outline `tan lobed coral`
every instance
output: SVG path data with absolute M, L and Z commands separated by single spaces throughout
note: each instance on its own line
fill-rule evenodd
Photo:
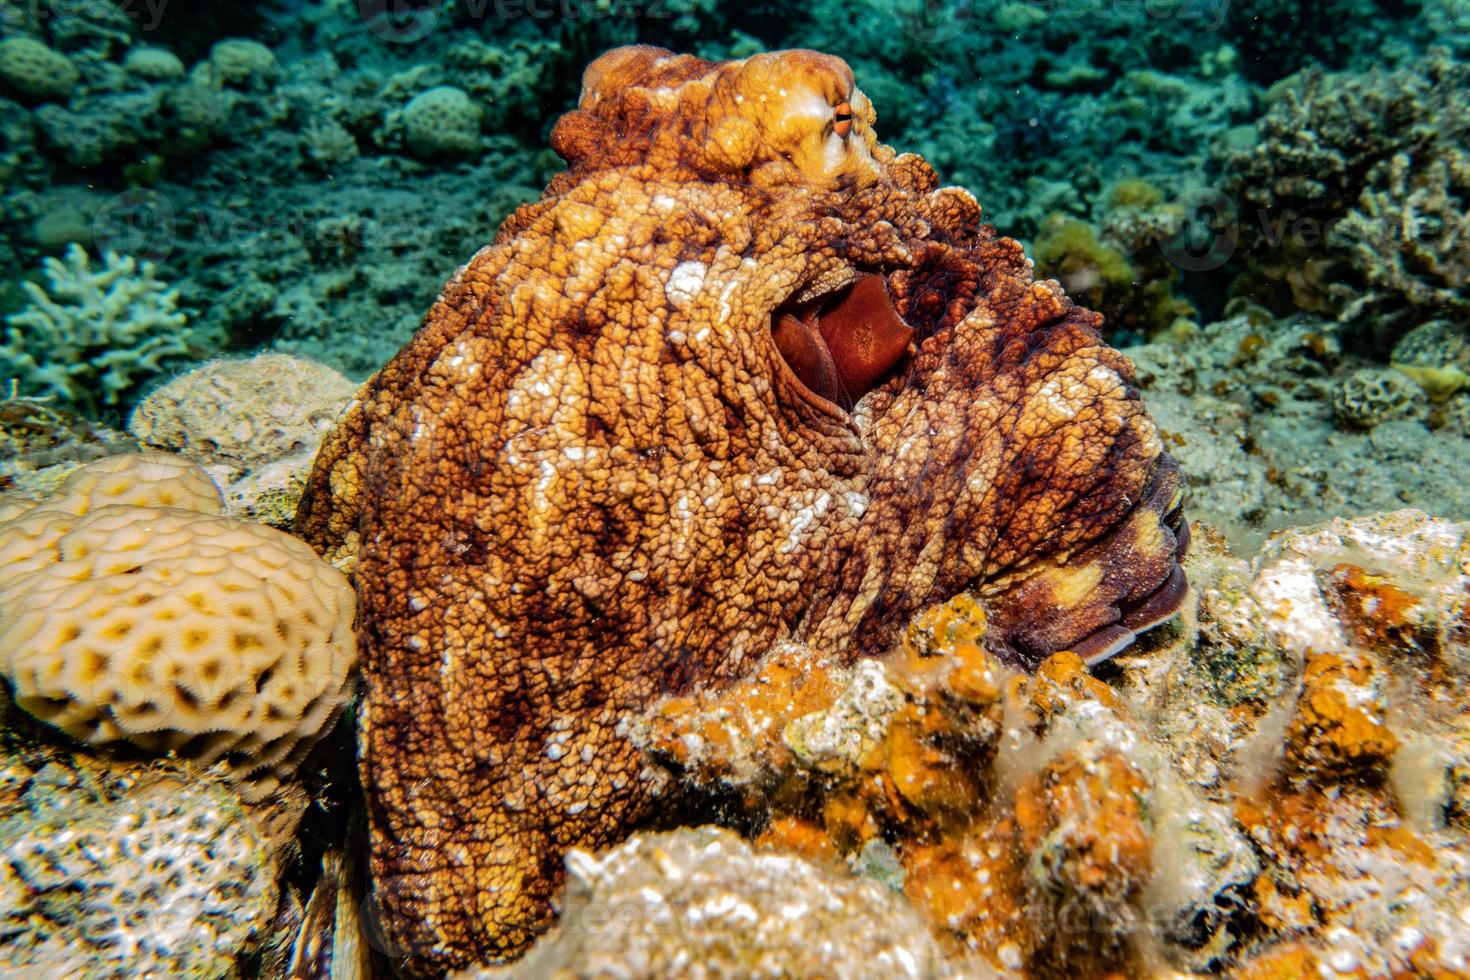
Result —
M 521 952 L 551 920 L 562 852 L 615 843 L 653 812 L 659 785 L 625 735 L 632 718 L 663 693 L 737 680 L 773 643 L 792 638 L 846 660 L 887 650 L 914 611 L 969 588 L 984 602 L 991 648 L 1027 666 L 1064 647 L 1100 660 L 1175 613 L 1186 589 L 1178 558 L 1187 544 L 1177 472 L 1130 383 L 1131 364 L 1100 340 L 1097 316 L 1074 305 L 1054 282 L 1036 281 L 1020 245 L 983 224 L 973 196 L 941 182 L 927 162 L 878 143 L 874 110 L 841 59 L 805 50 L 716 63 L 637 46 L 609 52 L 586 69 L 580 106 L 555 125 L 551 144 L 570 164 L 449 282 L 416 338 L 372 380 L 323 446 L 296 521 L 299 532 L 328 555 L 358 554 L 367 692 L 359 763 L 370 805 L 372 865 L 389 939 L 410 952 L 409 970 L 428 972 Z
M 345 576 L 317 558 L 308 546 L 279 531 L 222 517 L 219 492 L 195 464 L 159 453 L 109 457 L 76 470 L 54 498 L 19 512 L 0 525 L 0 669 L 13 686 L 18 706 L 80 740 L 96 746 L 130 745 L 152 753 L 173 752 L 207 766 L 223 760 L 232 775 L 249 781 L 253 792 L 269 792 L 335 719 L 350 693 L 355 654 L 354 597 Z

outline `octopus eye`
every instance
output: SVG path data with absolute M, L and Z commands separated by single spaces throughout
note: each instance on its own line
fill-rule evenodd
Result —
M 849 102 L 843 101 L 834 107 L 834 131 L 839 137 L 846 138 L 852 130 L 852 110 Z

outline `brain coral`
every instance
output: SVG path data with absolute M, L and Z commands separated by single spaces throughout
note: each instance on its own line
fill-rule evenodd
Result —
M 233 474 L 314 450 L 357 387 L 333 369 L 292 355 L 268 353 L 246 358 L 214 361 L 180 376 L 151 392 L 135 409 L 129 421 L 128 430 L 146 446 L 173 451 L 204 464 L 222 464 Z
M 930 165 L 877 142 L 874 110 L 842 60 L 805 50 L 721 63 L 635 46 L 606 53 L 585 71 L 580 106 L 555 125 L 551 144 L 570 164 L 451 279 L 414 340 L 368 384 L 323 446 L 297 517 L 297 530 L 325 551 L 357 554 L 366 681 L 359 761 L 368 797 L 373 873 L 389 940 L 410 952 L 409 967 L 425 973 L 522 950 L 549 921 L 564 850 L 613 843 L 652 811 L 658 784 L 627 737 L 630 719 L 662 695 L 738 679 L 774 642 L 793 638 L 847 659 L 885 652 L 915 611 L 969 588 L 984 605 L 993 652 L 1022 666 L 1064 647 L 1099 660 L 1175 613 L 1186 587 L 1178 562 L 1186 544 L 1178 472 L 1131 384 L 1132 364 L 1098 337 L 1099 316 L 1074 305 L 1055 282 L 1036 281 L 1019 243 L 996 235 L 968 191 L 942 186 Z
M 209 80 L 228 87 L 262 90 L 268 89 L 279 75 L 279 66 L 273 52 L 263 44 L 248 39 L 228 38 L 213 44 L 204 74 Z
M 0 666 L 13 686 L 17 705 L 82 741 L 97 745 L 127 743 L 151 752 L 175 751 L 206 766 L 224 759 L 233 773 L 269 790 L 276 775 L 289 772 L 346 701 L 356 651 L 351 629 L 355 603 L 346 579 L 299 541 L 273 529 L 221 517 L 219 493 L 195 465 L 162 455 L 127 455 L 106 458 L 72 473 L 57 497 L 10 517 L 0 528 Z
M 1340 381 L 1332 394 L 1333 415 L 1344 427 L 1368 429 L 1384 422 L 1400 419 L 1422 418 L 1426 409 L 1424 391 L 1408 375 L 1396 369 L 1367 368 L 1354 371 Z
M 163 81 L 184 76 L 185 68 L 181 60 L 171 51 L 165 48 L 148 46 L 141 46 L 130 50 L 124 61 L 124 68 L 130 73 L 149 81 Z
M 427 159 L 465 156 L 474 152 L 480 145 L 481 110 L 462 89 L 451 86 L 438 86 L 414 96 L 388 124 L 389 131 L 401 128 L 403 142 L 411 154 Z

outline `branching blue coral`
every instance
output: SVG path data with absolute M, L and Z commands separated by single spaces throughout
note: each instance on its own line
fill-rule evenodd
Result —
M 0 379 L 23 395 L 56 398 L 90 413 L 115 404 L 150 375 L 159 372 L 165 359 L 190 353 L 187 317 L 176 309 L 179 292 L 155 278 L 154 264 L 107 252 L 100 270 L 93 271 L 87 251 L 73 243 L 63 260 L 49 257 L 44 264 L 50 290 L 31 282 L 23 285 L 31 303 L 8 317 L 5 341 L 0 347 Z

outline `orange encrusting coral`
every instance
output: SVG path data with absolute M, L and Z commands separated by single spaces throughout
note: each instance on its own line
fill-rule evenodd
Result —
M 873 670 L 825 660 L 811 649 L 777 651 L 747 682 L 665 702 L 647 715 L 635 736 L 653 756 L 675 764 L 686 784 L 743 801 L 748 818 L 765 822 L 761 843 L 829 860 L 852 859 L 873 844 L 894 846 L 905 893 L 952 950 L 1011 968 L 1028 963 L 1042 975 L 1062 964 L 1097 971 L 1125 968 L 1132 961 L 1128 939 L 1108 923 L 1135 898 L 1151 874 L 1151 836 L 1143 801 L 1150 787 L 1124 757 L 1091 741 L 1064 748 L 1010 788 L 995 769 L 1006 726 L 1018 726 L 1040 739 L 1052 720 L 1084 703 L 1127 714 L 1115 692 L 1087 674 L 1080 658 L 1066 651 L 1047 659 L 1031 679 L 1001 665 L 984 647 L 987 616 L 973 596 L 960 596 L 916 616 L 896 649 Z M 800 675 L 801 703 L 778 715 L 769 702 L 787 690 L 781 678 Z

